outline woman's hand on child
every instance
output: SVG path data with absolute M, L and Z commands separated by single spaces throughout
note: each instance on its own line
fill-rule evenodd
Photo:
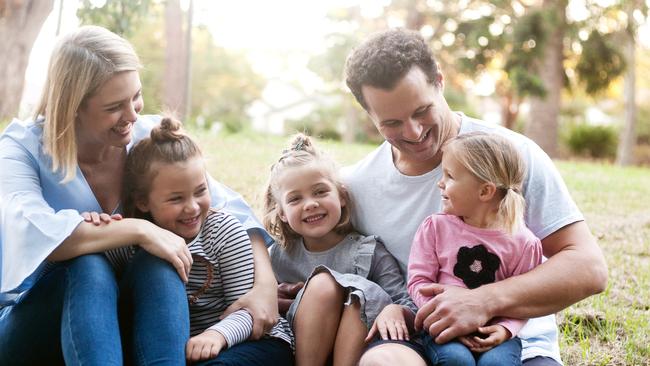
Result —
M 222 348 L 226 346 L 226 341 L 223 335 L 217 331 L 209 329 L 189 339 L 186 345 L 186 358 L 188 363 L 215 358 L 218 355 Z
M 143 223 L 140 226 L 142 230 L 138 242 L 139 246 L 151 254 L 160 258 L 170 263 L 176 270 L 183 281 L 187 284 L 193 260 L 190 252 L 184 239 L 168 230 L 161 228 L 150 222 L 145 220 L 139 220 Z
M 82 212 L 80 215 L 85 219 L 83 221 L 93 223 L 96 227 L 103 223 L 106 224 L 110 223 L 113 219 L 118 221 L 122 219 L 122 214 L 114 214 L 110 215 L 106 213 L 99 213 L 92 211 L 94 212 Z
M 299 291 L 304 287 L 304 282 L 299 282 L 297 283 L 280 283 L 277 290 L 278 294 L 278 302 L 279 312 L 282 316 L 286 315 L 289 308 L 292 304 Z
M 403 310 L 401 305 L 391 304 L 385 307 L 376 318 L 365 340 L 366 343 L 370 342 L 378 332 L 382 340 L 409 340 L 409 330 L 404 315 Z
M 472 352 L 483 353 L 495 347 L 511 338 L 511 334 L 509 330 L 503 326 L 498 324 L 478 328 L 478 332 L 487 336 L 483 338 L 475 335 L 459 336 L 459 341 L 469 348 Z

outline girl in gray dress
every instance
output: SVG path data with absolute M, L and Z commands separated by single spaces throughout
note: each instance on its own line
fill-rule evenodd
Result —
M 287 317 L 292 325 L 296 339 L 296 365 L 323 365 L 329 360 L 336 365 L 356 365 L 367 342 L 378 334 L 383 340 L 409 340 L 409 333 L 416 308 L 406 292 L 403 277 L 396 262 L 376 236 L 365 236 L 355 231 L 350 222 L 351 203 L 347 192 L 338 177 L 335 163 L 313 146 L 309 137 L 299 134 L 292 139 L 290 146 L 273 166 L 265 194 L 264 223 L 268 231 L 278 241 L 270 249 L 272 263 L 278 282 L 305 282 L 304 286 L 287 312 Z

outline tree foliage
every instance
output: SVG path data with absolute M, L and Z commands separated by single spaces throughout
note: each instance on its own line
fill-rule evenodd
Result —
M 81 6 L 77 9 L 77 16 L 80 20 L 82 24 L 100 25 L 128 39 L 139 29 L 138 27 L 149 15 L 149 11 L 152 5 L 150 0 L 106 0 L 104 4 L 96 8 L 91 0 L 82 0 Z
M 249 124 L 246 114 L 247 107 L 260 96 L 265 84 L 263 78 L 256 74 L 243 54 L 234 53 L 217 46 L 207 28 L 201 25 L 193 27 L 192 44 L 191 107 L 190 120 L 185 122 L 201 121 L 200 125 L 208 128 L 215 122 L 222 122 L 228 130 L 237 131 Z M 132 1 L 110 0 L 101 8 L 93 8 L 88 0 L 84 0 L 78 14 L 84 24 L 94 24 L 103 26 L 122 35 L 132 43 L 138 54 L 144 67 L 140 72 L 142 82 L 145 107 L 143 113 L 160 114 L 162 107 L 166 40 L 164 29 L 164 4 L 147 0 Z

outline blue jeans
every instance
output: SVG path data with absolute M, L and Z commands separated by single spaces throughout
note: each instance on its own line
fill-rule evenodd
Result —
M 483 353 L 473 353 L 464 345 L 458 341 L 454 341 L 443 344 L 436 344 L 430 335 L 424 336 L 424 345 L 426 354 L 433 365 L 456 366 L 465 366 L 469 365 L 486 366 L 511 365 L 521 365 L 521 354 L 522 348 L 520 339 L 515 337 Z
M 184 347 L 189 335 L 189 316 L 183 283 L 171 265 L 141 250 L 128 266 L 120 284 L 107 260 L 102 254 L 84 255 L 58 264 L 53 270 L 40 279 L 23 299 L 16 305 L 2 309 L 0 316 L 0 365 L 31 365 L 38 364 L 57 365 L 119 365 L 123 364 L 122 339 L 120 333 L 118 310 L 118 300 L 127 310 L 124 331 L 128 340 L 125 344 L 132 353 L 134 363 L 139 365 L 162 361 L 175 365 L 184 364 Z
M 274 366 L 279 365 L 286 366 L 290 366 L 294 365 L 294 355 L 288 343 L 276 338 L 265 338 L 257 341 L 248 341 L 238 344 L 219 353 L 216 358 L 192 364 L 196 366 Z

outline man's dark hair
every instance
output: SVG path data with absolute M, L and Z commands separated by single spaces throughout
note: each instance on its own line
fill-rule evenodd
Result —
M 438 78 L 439 70 L 430 48 L 418 32 L 398 28 L 383 31 L 372 36 L 352 51 L 347 60 L 345 66 L 346 84 L 351 90 L 356 99 L 364 109 L 368 109 L 362 93 L 362 87 L 366 85 L 387 90 L 391 90 L 414 66 L 418 66 L 426 75 L 429 83 L 433 84 Z

